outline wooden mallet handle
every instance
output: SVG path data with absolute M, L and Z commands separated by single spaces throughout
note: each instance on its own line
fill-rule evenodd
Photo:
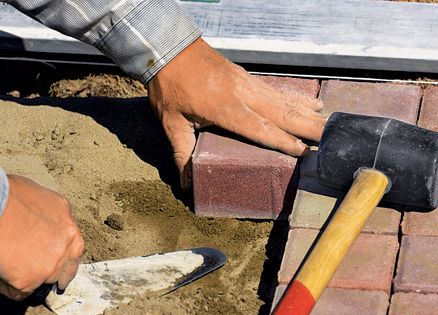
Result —
M 348 193 L 339 207 L 297 275 L 289 284 L 279 303 L 272 313 L 276 315 L 304 315 L 309 314 L 334 274 L 342 260 L 361 231 L 367 220 L 380 201 L 390 185 L 388 177 L 381 172 L 374 169 L 360 169 Z

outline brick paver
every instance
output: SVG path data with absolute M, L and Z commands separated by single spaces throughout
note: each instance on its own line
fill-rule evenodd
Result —
M 413 292 L 438 293 L 438 237 L 416 236 L 404 236 L 402 240 L 396 276 L 394 280 L 394 287 L 396 292 Z
M 274 87 L 279 90 L 284 92 L 295 93 L 299 92 L 316 98 L 319 91 L 319 84 L 318 80 L 304 80 L 302 79 L 283 76 L 272 76 L 258 75 L 257 77 L 263 81 Z
M 438 236 L 438 212 L 436 208 L 434 211 L 425 212 L 415 211 L 407 211 L 404 216 L 403 223 L 403 233 L 409 235 Z M 438 87 L 430 86 L 425 89 L 421 109 L 419 117 L 418 126 L 436 131 L 438 131 Z
M 389 315 L 436 315 L 438 308 L 438 294 L 429 294 L 407 293 L 397 293 L 392 296 L 391 300 L 391 304 L 390 308 Z
M 386 315 L 389 302 L 388 294 L 381 291 L 370 291 L 334 288 L 327 288 L 320 297 L 310 315 L 349 315 L 353 314 L 362 315 Z M 273 302 L 272 311 L 278 302 L 288 285 L 279 285 L 276 290 Z
M 278 280 L 279 284 L 288 284 L 294 275 L 301 263 L 307 252 L 317 236 L 319 231 L 315 230 L 307 229 L 291 229 L 288 235 L 288 239 L 283 256 L 282 262 L 278 276 Z
M 309 228 L 320 229 L 330 215 L 340 203 L 340 199 L 319 194 L 307 192 L 303 190 L 298 190 L 290 219 L 290 224 L 291 228 Z M 389 208 L 377 207 L 371 215 L 363 229 L 362 232 L 369 233 L 397 234 L 398 232 L 401 213 L 399 211 Z
M 296 159 L 278 152 L 261 148 L 229 138 L 205 132 L 199 139 L 193 159 L 193 178 L 195 209 L 196 215 L 221 217 L 256 218 L 274 219 L 278 217 L 283 209 L 291 211 L 292 200 L 287 198 L 293 196 L 294 192 L 292 180 L 296 164 Z
M 421 87 L 412 85 L 369 83 L 330 80 L 322 83 L 320 95 L 325 105 L 322 113 L 327 115 L 333 112 L 338 111 L 353 113 L 394 118 L 414 124 L 416 123 L 419 106 L 422 94 Z
M 309 156 L 303 159 L 300 171 L 300 180 L 291 215 L 289 219 L 291 228 L 307 228 L 320 229 L 327 219 L 330 214 L 339 204 L 343 199 L 339 197 L 340 193 L 327 188 L 319 184 L 317 180 L 316 167 L 316 151 Z M 373 212 L 365 226 L 363 232 L 373 233 L 394 234 L 398 233 L 401 215 L 400 211 L 394 209 L 382 207 L 378 207 Z M 331 197 L 337 195 L 337 198 Z
M 391 287 L 391 283 L 393 271 L 398 245 L 397 236 L 393 235 L 382 235 L 360 234 L 350 250 L 342 262 L 329 284 L 330 287 L 357 289 L 389 292 Z M 289 231 L 288 239 L 280 271 L 278 275 L 278 280 L 280 284 L 287 284 L 293 276 L 301 263 L 310 246 L 316 238 L 318 231 L 309 229 L 293 229 Z
M 359 315 L 386 315 L 389 302 L 388 294 L 380 291 L 373 291 L 351 290 L 336 288 L 327 288 L 324 292 L 311 313 L 311 315 L 350 315 L 354 314 Z
M 438 210 L 437 209 L 428 212 L 410 211 L 406 211 L 403 219 L 402 228 L 403 234 L 407 235 L 428 236 L 438 236 Z
M 282 212 L 290 213 L 296 188 L 292 180 L 296 163 L 296 159 L 278 152 L 258 147 L 241 140 L 224 137 L 207 132 L 202 132 L 199 137 L 193 157 L 193 181 L 195 213 L 202 216 L 272 219 L 280 218 Z M 319 84 L 317 80 L 307 80 L 276 77 L 262 77 L 261 79 L 283 90 L 301 92 L 310 96 L 316 96 L 319 89 Z
M 438 132 L 438 87 L 430 86 L 424 89 L 424 94 L 421 109 L 419 117 L 418 124 L 421 127 L 433 130 Z
M 281 284 L 277 286 L 273 300 L 271 309 L 271 313 L 273 311 L 275 307 L 278 303 L 283 294 L 287 287 L 287 285 L 285 284 Z

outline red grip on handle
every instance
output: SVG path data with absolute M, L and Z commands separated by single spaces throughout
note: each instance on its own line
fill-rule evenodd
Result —
M 273 313 L 275 315 L 309 315 L 311 311 L 315 304 L 315 300 L 311 293 L 303 284 L 298 281 L 294 280 L 291 285 L 289 285 L 279 302 Z

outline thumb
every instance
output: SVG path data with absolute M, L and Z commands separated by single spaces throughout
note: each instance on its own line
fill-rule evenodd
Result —
M 164 112 L 162 118 L 162 123 L 166 134 L 172 146 L 175 163 L 178 168 L 180 176 L 180 185 L 183 190 L 190 188 L 192 179 L 192 173 L 191 156 L 195 147 L 196 141 L 194 124 L 186 119 L 182 114 L 177 112 L 173 113 Z

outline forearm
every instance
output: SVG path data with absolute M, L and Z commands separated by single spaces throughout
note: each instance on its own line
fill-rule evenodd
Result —
M 33 18 L 51 28 L 94 46 L 120 66 L 129 75 L 146 83 L 165 65 L 201 35 L 199 28 L 177 3 L 172 0 L 99 0 L 90 1 L 84 0 L 68 0 L 64 1 L 48 0 L 6 0 L 2 2 L 8 3 Z
M 0 215 L 2 214 L 6 206 L 7 200 L 8 202 L 9 188 L 9 184 L 8 179 L 4 171 L 0 168 Z

